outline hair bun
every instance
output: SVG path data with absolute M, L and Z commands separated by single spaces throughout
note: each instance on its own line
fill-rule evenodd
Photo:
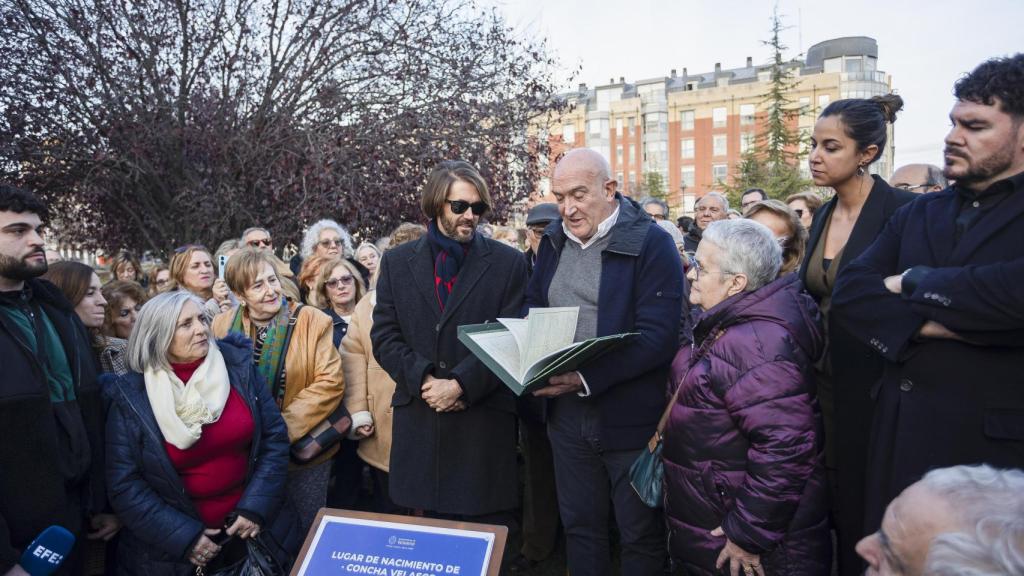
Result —
M 903 99 L 897 94 L 890 93 L 890 94 L 874 96 L 869 99 L 879 106 L 886 120 L 890 123 L 896 122 L 896 115 L 903 107 Z

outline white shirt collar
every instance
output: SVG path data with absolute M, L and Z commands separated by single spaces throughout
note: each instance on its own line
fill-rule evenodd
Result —
M 586 249 L 598 240 L 607 235 L 615 224 L 619 214 L 619 206 L 617 201 L 616 208 L 612 214 L 598 225 L 597 231 L 586 243 L 581 240 L 571 232 L 563 219 L 562 224 L 563 230 L 567 237 L 581 246 L 582 251 Z

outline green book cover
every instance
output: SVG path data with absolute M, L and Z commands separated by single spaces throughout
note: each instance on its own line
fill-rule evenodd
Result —
M 534 308 L 527 319 L 498 319 L 499 322 L 459 326 L 458 339 L 517 395 L 543 387 L 551 376 L 574 371 L 638 334 L 626 333 L 593 338 L 579 342 L 571 342 L 575 332 L 578 308 Z

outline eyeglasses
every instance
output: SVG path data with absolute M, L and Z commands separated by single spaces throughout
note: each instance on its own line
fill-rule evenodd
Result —
M 187 244 L 174 249 L 174 254 L 181 254 L 191 249 L 198 249 L 209 252 L 206 247 L 200 244 Z
M 269 237 L 265 239 L 256 239 L 248 241 L 247 245 L 251 247 L 261 247 L 259 246 L 269 247 L 272 245 L 272 241 Z
M 318 245 L 325 248 L 328 248 L 333 246 L 338 247 L 342 246 L 342 239 L 326 239 L 318 242 Z
M 355 282 L 355 278 L 351 275 L 347 275 L 340 278 L 334 279 L 333 278 L 325 282 L 325 286 L 331 289 L 336 289 L 339 285 L 346 286 L 352 286 Z
M 485 202 L 479 201 L 471 203 L 463 200 L 444 200 L 451 206 L 451 211 L 455 214 L 463 214 L 467 209 L 471 209 L 474 215 L 479 216 L 485 213 L 489 207 Z
M 695 280 L 699 280 L 702 273 L 706 273 L 707 272 L 696 259 L 695 256 L 689 256 L 689 262 L 690 268 L 694 269 L 695 275 Z M 735 275 L 735 273 L 720 270 L 718 274 L 725 275 Z
M 927 183 L 916 185 L 912 185 L 905 183 L 896 185 L 896 187 L 905 190 L 909 191 L 913 191 L 919 188 L 928 188 L 936 185 L 933 183 Z

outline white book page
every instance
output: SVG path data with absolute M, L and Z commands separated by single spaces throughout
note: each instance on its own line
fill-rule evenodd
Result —
M 524 369 L 552 352 L 566 347 L 572 344 L 574 339 L 579 311 L 579 307 L 561 307 L 557 308 L 537 308 L 531 309 L 527 321 L 527 329 L 526 346 L 522 353 Z
M 498 318 L 496 320 L 508 329 L 515 339 L 520 360 L 520 366 L 528 366 L 525 360 L 526 345 L 528 334 L 528 322 L 526 319 L 512 318 Z M 513 373 L 518 377 L 520 374 Z
M 475 342 L 496 362 L 521 382 L 522 372 L 522 366 L 520 362 L 520 357 L 515 338 L 511 332 L 496 331 L 470 334 L 469 337 Z

